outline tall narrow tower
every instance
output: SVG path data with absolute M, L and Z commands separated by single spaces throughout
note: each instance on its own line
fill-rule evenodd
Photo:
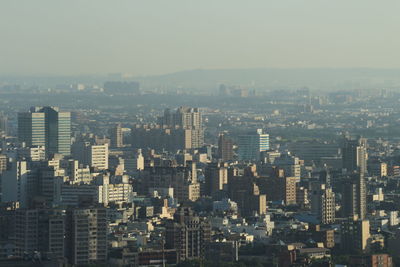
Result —
M 123 136 L 121 124 L 117 124 L 112 128 L 110 132 L 111 142 L 111 147 L 118 148 L 123 147 Z

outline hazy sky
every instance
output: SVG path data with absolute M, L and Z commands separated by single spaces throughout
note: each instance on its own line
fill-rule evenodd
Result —
M 55 0 L 0 0 L 0 74 L 99 74 L 121 72 L 136 75 L 158 74 L 198 68 L 241 68 L 264 67 L 295 68 L 302 67 L 365 67 L 400 68 L 400 0 L 394 0 L 242 0 Z

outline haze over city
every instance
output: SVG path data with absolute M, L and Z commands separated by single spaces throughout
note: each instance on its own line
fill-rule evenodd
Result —
M 27 0 L 23 1 L 3 1 L 0 5 L 0 31 L 1 35 L 0 54 L 0 75 L 68 75 L 126 73 L 135 76 L 163 74 L 192 69 L 283 68 L 353 68 L 357 67 L 378 68 L 400 68 L 398 25 L 400 21 L 398 14 L 400 3 L 394 0 L 382 2 L 370 0 L 338 1 L 297 0 L 279 1 L 266 1 L 256 0 L 251 2 L 224 0 L 186 1 L 182 0 L 166 1 L 155 0 L 147 1 L 132 1 L 124 0 L 116 2 L 104 0 L 78 1 Z
M 85 0 L 33 0 L 10 1 L 0 1 L 0 267 L 166 267 L 400 267 L 400 70 L 399 1 L 289 0 L 276 1 L 192 0 Z

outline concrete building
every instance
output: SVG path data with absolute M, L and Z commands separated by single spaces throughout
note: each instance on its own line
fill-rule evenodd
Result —
M 46 150 L 46 155 L 58 153 L 67 156 L 71 154 L 71 117 L 69 112 L 60 112 L 57 107 L 32 107 L 29 112 L 22 112 L 18 114 L 18 138 L 21 143 L 24 142 L 27 147 L 34 146 L 44 146 Z
M 269 134 L 263 133 L 263 129 L 257 129 L 257 132 L 251 133 L 244 135 L 240 135 L 238 138 L 238 155 L 240 160 L 255 161 L 260 161 L 260 153 L 269 150 Z
M 178 256 L 178 260 L 181 261 L 193 259 L 200 259 L 204 257 L 207 243 L 211 240 L 211 225 L 207 220 L 196 216 L 190 208 L 179 208 L 174 215 L 174 219 L 167 222 L 166 227 L 165 239 L 166 243 L 165 245 L 167 249 L 176 249 Z
M 367 214 L 366 191 L 366 184 L 365 179 L 363 173 L 355 173 L 344 179 L 341 184 L 342 186 L 342 204 L 341 211 L 343 217 L 352 217 L 356 216 L 361 219 L 365 219 Z
M 108 144 L 98 145 L 92 144 L 89 142 L 77 142 L 73 144 L 72 148 L 74 159 L 78 160 L 80 164 L 81 162 L 85 166 L 87 165 L 97 170 L 107 170 L 109 166 L 109 151 Z
M 138 149 L 136 154 L 131 158 L 125 158 L 124 161 L 124 167 L 127 172 L 132 174 L 138 172 L 136 171 L 140 171 L 144 170 L 144 163 L 145 161 L 141 149 Z
M 341 224 L 340 234 L 341 240 L 340 242 L 342 250 L 347 252 L 354 253 L 364 253 L 369 251 L 369 243 L 371 235 L 370 234 L 370 225 L 368 220 L 362 220 L 356 217 L 350 218 L 346 221 Z
M 107 253 L 108 249 L 107 242 L 107 212 L 105 208 L 79 208 L 67 210 L 66 233 L 67 255 L 69 262 L 76 265 L 105 264 L 107 260 Z
M 116 124 L 110 131 L 111 147 L 116 148 L 124 147 L 123 146 L 123 134 L 121 126 L 121 124 Z
M 28 147 L 18 148 L 18 158 L 22 160 L 33 161 L 44 161 L 46 158 L 46 151 L 44 146 L 32 146 Z
M 28 186 L 31 182 L 32 177 L 30 175 L 30 171 L 26 161 L 15 161 L 11 163 L 10 168 L 2 173 L 1 178 L 1 188 L 2 192 L 1 202 L 19 202 L 22 208 L 26 207 L 29 200 Z
M 345 137 L 344 142 L 343 140 L 342 155 L 343 167 L 348 173 L 352 173 L 358 171 L 364 174 L 367 172 L 367 161 L 368 157 L 367 150 L 367 140 L 358 136 L 356 137 Z
M 300 181 L 301 175 L 301 167 L 299 158 L 291 155 L 290 153 L 285 153 L 280 155 L 280 157 L 275 158 L 273 165 L 279 167 L 279 168 L 284 170 L 284 172 L 285 176 L 292 177 L 296 177 L 298 183 Z
M 167 188 L 172 187 L 174 194 L 174 198 L 176 198 L 181 202 L 189 200 L 196 201 L 200 196 L 200 184 L 197 180 L 197 173 L 196 164 L 193 162 L 189 162 L 185 167 L 181 166 L 161 167 L 146 167 L 144 171 L 140 172 L 138 175 L 137 189 L 139 193 L 147 194 L 150 188 Z
M 222 132 L 219 136 L 218 141 L 218 156 L 220 160 L 224 162 L 231 161 L 232 161 L 234 156 L 233 147 L 233 143 L 232 139 L 231 139 L 224 134 Z
M 313 214 L 317 215 L 318 220 L 323 224 L 330 224 L 335 222 L 335 195 L 331 188 L 328 187 L 324 184 L 318 183 L 320 182 L 316 182 L 311 184 L 311 210 Z
M 65 234 L 65 211 L 56 209 L 16 209 L 16 218 L 15 222 L 16 232 L 15 240 L 16 238 L 17 256 L 23 257 L 25 253 L 28 255 L 37 252 L 47 255 L 49 254 L 53 257 L 58 258 L 62 258 L 66 255 L 64 254 L 65 246 L 64 238 Z
M 225 189 L 226 190 L 227 190 L 228 178 L 228 165 L 225 163 L 211 163 L 209 164 L 208 164 L 205 170 L 205 194 L 209 196 L 212 196 L 213 194 Z

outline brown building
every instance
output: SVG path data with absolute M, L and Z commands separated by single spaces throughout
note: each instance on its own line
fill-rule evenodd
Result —
M 369 251 L 370 245 L 370 225 L 368 220 L 363 220 L 355 218 L 351 218 L 341 223 L 341 239 L 340 244 L 343 251 L 354 253 L 364 253 Z
M 233 152 L 233 141 L 225 135 L 224 134 L 220 134 L 219 136 L 218 143 L 218 157 L 224 162 L 233 160 L 234 153 Z
M 179 166 L 161 166 L 147 167 L 139 174 L 137 186 L 139 193 L 147 194 L 151 188 L 173 188 L 174 198 L 177 198 L 181 202 L 189 200 L 194 201 L 200 197 L 200 184 L 197 180 L 197 175 L 196 164 L 193 162 L 187 162 L 187 167 Z
M 196 216 L 190 208 L 182 207 L 174 214 L 174 219 L 167 222 L 166 227 L 166 249 L 175 249 L 178 256 L 178 261 L 181 261 L 189 259 L 196 259 L 203 258 L 205 254 L 206 246 L 211 240 L 211 226 L 207 219 Z
M 295 177 L 261 177 L 258 181 L 261 191 L 267 195 L 269 200 L 276 201 L 283 201 L 287 205 L 291 205 L 296 204 L 297 198 L 296 190 L 297 178 Z
M 391 257 L 387 254 L 373 254 L 371 255 L 367 255 L 351 256 L 349 261 L 350 265 L 350 266 L 381 267 L 390 267 L 394 266 L 393 264 L 392 257 Z
M 107 210 L 104 208 L 81 208 L 77 209 L 72 209 L 67 211 L 66 234 L 67 256 L 69 262 L 75 265 L 104 264 L 107 260 L 107 254 L 108 250 L 107 243 Z
M 110 130 L 111 147 L 116 148 L 124 147 L 123 146 L 123 135 L 122 131 L 121 124 L 118 124 Z
M 267 203 L 266 195 L 260 193 L 259 187 L 253 179 L 257 179 L 253 177 L 241 176 L 233 176 L 229 181 L 228 188 L 229 188 L 228 192 L 231 199 L 237 203 L 240 215 L 244 217 L 249 216 L 256 214 L 260 215 L 266 213 L 267 209 L 266 203 Z
M 209 163 L 205 169 L 205 194 L 209 196 L 212 196 L 213 194 L 225 189 L 226 189 L 228 182 L 228 165 L 225 163 Z

